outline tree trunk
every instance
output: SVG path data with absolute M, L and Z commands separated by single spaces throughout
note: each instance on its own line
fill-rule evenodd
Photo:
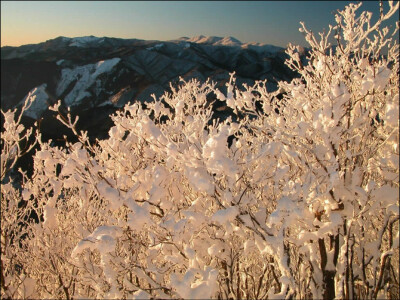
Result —
M 321 258 L 321 267 L 323 274 L 324 289 L 323 300 L 330 300 L 335 298 L 335 284 L 334 280 L 336 271 L 332 270 L 326 270 L 327 259 L 327 255 L 325 243 L 324 239 L 319 239 L 318 241 Z M 334 266 L 337 262 L 337 256 L 339 248 L 338 239 L 338 234 L 334 239 L 331 235 L 330 245 L 331 243 L 331 248 L 335 247 L 334 258 Z

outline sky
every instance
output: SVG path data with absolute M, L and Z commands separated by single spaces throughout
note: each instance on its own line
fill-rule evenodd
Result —
M 300 21 L 304 21 L 306 26 L 314 32 L 322 32 L 330 24 L 334 24 L 334 14 L 338 9 L 342 10 L 350 1 L 1 1 L 1 46 L 17 46 L 42 42 L 59 36 L 74 37 L 93 35 L 100 37 L 135 38 L 149 40 L 172 40 L 183 36 L 190 37 L 201 35 L 210 36 L 232 36 L 245 43 L 250 42 L 257 42 L 286 47 L 289 42 L 303 46 L 307 45 L 304 39 L 303 34 L 299 32 Z M 362 9 L 371 11 L 375 17 L 379 15 L 379 1 L 363 1 Z

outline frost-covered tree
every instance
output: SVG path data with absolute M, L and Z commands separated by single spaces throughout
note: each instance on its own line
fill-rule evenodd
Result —
M 371 14 L 364 12 L 357 16 L 356 12 L 361 4 L 351 4 L 336 16 L 337 25 L 317 38 L 302 25 L 310 48 L 306 65 L 301 62 L 298 47 L 289 46 L 287 64 L 301 76 L 289 83 L 280 81 L 278 92 L 268 93 L 265 82 L 257 82 L 253 87 L 236 88 L 233 73 L 224 95 L 211 81 L 201 84 L 195 80 L 186 82 L 145 106 L 134 102 L 110 117 L 114 123 L 107 139 L 90 143 L 86 132 L 78 133 L 75 128 L 77 120 L 59 113 L 58 118 L 77 135 L 79 142 L 56 148 L 38 139 L 40 148 L 34 156 L 34 172 L 30 179 L 24 175 L 21 187 L 4 182 L 6 170 L 21 153 L 12 149 L 26 138 L 11 112 L 4 113 L 6 121 L 2 135 L 2 165 L 1 293 L 4 298 L 208 298 L 258 299 L 305 298 L 331 299 L 399 297 L 399 116 L 399 67 L 398 26 L 391 32 L 381 24 L 394 15 L 400 4 L 389 2 L 389 12 L 382 13 L 377 23 L 371 24 Z M 224 102 L 232 111 L 232 116 L 224 120 L 214 119 L 211 99 Z M 332 33 L 337 41 L 337 47 L 328 44 Z M 37 222 L 28 217 L 33 211 L 40 217 Z M 58 111 L 60 101 L 51 109 Z
M 398 249 L 395 264 L 391 265 L 390 261 L 398 248 L 398 197 L 399 191 L 398 152 L 399 130 L 398 126 L 399 72 L 397 27 L 393 33 L 394 40 L 390 37 L 388 28 L 379 29 L 381 22 L 393 15 L 399 5 L 390 4 L 390 11 L 374 24 L 370 24 L 371 14 L 364 12 L 356 18 L 356 11 L 361 4 L 348 6 L 345 10 L 336 16 L 337 26 L 331 27 L 327 34 L 320 34 L 319 40 L 303 26 L 302 30 L 311 48 L 306 67 L 302 64 L 298 54 L 299 47 L 290 46 L 287 51 L 290 57 L 287 64 L 302 76 L 289 83 L 280 82 L 280 87 L 287 93 L 283 101 L 257 99 L 248 105 L 242 102 L 243 95 L 231 105 L 257 115 L 253 102 L 260 101 L 263 105 L 263 114 L 258 117 L 256 122 L 250 121 L 247 126 L 257 138 L 269 138 L 266 147 L 272 147 L 261 155 L 267 157 L 256 164 L 267 166 L 267 179 L 263 186 L 270 186 L 270 199 L 276 198 L 276 209 L 267 217 L 267 223 L 275 232 L 264 241 L 265 249 L 277 259 L 281 259 L 280 271 L 285 278 L 278 297 L 307 295 L 307 287 L 315 298 L 376 298 L 380 290 L 398 287 L 398 267 Z M 334 50 L 328 42 L 331 32 L 335 32 L 337 46 Z M 380 53 L 385 46 L 389 49 L 386 57 Z M 304 276 L 305 269 L 309 272 L 310 276 Z
M 23 111 L 29 108 L 33 101 L 26 101 L 19 115 L 15 121 L 15 111 L 2 112 L 3 129 L 1 135 L 1 200 L 1 258 L 0 275 L 1 295 L 12 298 L 19 297 L 28 297 L 31 290 L 26 285 L 31 286 L 34 280 L 26 276 L 26 271 L 20 269 L 26 262 L 26 257 L 27 249 L 23 244 L 26 237 L 27 229 L 27 221 L 35 210 L 33 202 L 22 201 L 18 184 L 14 182 L 10 174 L 19 158 L 30 151 L 35 145 L 31 137 L 34 130 L 30 129 L 26 130 L 24 126 L 20 124 Z

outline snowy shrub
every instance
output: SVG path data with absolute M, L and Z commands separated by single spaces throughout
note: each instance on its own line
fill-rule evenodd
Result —
M 29 179 L 23 173 L 21 187 L 7 183 L 6 172 L 21 154 L 19 143 L 30 135 L 15 121 L 13 112 L 6 112 L 2 135 L 1 178 L 1 294 L 3 298 L 141 298 L 223 298 L 242 299 L 307 298 L 330 299 L 398 297 L 399 281 L 399 102 L 399 70 L 398 25 L 391 33 L 380 24 L 395 13 L 399 5 L 390 3 L 390 9 L 374 24 L 370 23 L 371 14 L 363 12 L 356 18 L 357 5 L 351 4 L 336 16 L 337 25 L 318 38 L 302 26 L 311 49 L 306 66 L 300 62 L 299 47 L 289 46 L 287 64 L 302 76 L 289 83 L 279 82 L 279 91 L 268 93 L 264 82 L 238 90 L 233 73 L 225 95 L 210 82 L 202 84 L 195 80 L 184 82 L 145 107 L 138 103 L 130 104 L 111 116 L 114 125 L 110 130 L 108 139 L 90 143 L 86 132 L 77 133 L 71 115 L 57 117 L 78 136 L 79 142 L 66 144 L 65 148 L 53 147 L 37 138 L 40 148 L 34 156 L 34 173 Z M 213 119 L 212 97 L 233 109 L 233 116 L 223 121 Z M 332 32 L 339 45 L 334 48 L 328 43 Z M 33 210 L 39 217 L 38 223 L 29 217 Z M 389 49 L 387 55 L 380 55 L 383 48 Z M 60 102 L 51 109 L 58 111 Z M 278 93 L 286 95 L 278 101 Z

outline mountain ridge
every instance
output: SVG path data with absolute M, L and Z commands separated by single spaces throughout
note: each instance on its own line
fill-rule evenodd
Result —
M 99 37 L 92 35 L 87 36 L 81 36 L 73 37 L 59 36 L 42 42 L 31 44 L 25 44 L 18 46 L 11 46 L 5 45 L 0 48 L 16 48 L 28 46 L 37 45 L 54 42 L 57 41 L 70 42 L 69 46 L 75 46 L 80 47 L 88 45 L 95 43 L 101 43 L 106 40 L 110 40 L 112 39 L 117 40 L 140 41 L 154 42 L 155 41 L 162 41 L 160 40 L 148 40 L 133 38 L 119 38 L 103 36 L 104 37 Z M 281 47 L 264 43 L 254 42 L 250 42 L 244 43 L 234 37 L 230 36 L 226 36 L 222 37 L 218 36 L 212 36 L 198 35 L 200 36 L 186 37 L 181 37 L 176 39 L 168 40 L 164 40 L 169 42 L 178 41 L 185 41 L 194 43 L 205 44 L 217 45 L 224 46 L 244 46 L 253 45 L 264 46 L 269 45 L 277 48 L 284 49 Z
M 106 117 L 129 102 L 138 101 L 145 103 L 152 100 L 152 93 L 159 97 L 170 88 L 170 83 L 177 85 L 181 78 L 188 80 L 195 78 L 203 82 L 209 79 L 217 83 L 217 87 L 224 92 L 225 84 L 229 80 L 231 72 L 235 72 L 238 86 L 245 84 L 252 85 L 257 80 L 267 80 L 267 88 L 272 91 L 276 89 L 278 80 L 290 80 L 295 76 L 284 64 L 286 58 L 285 49 L 271 45 L 254 43 L 243 43 L 232 37 L 201 36 L 165 41 L 88 36 L 71 38 L 62 36 L 36 44 L 1 48 L 1 101 L 3 110 L 20 107 L 29 94 L 36 95 L 36 103 L 24 115 L 28 123 L 43 118 L 42 126 L 48 126 L 50 113 L 48 107 L 60 99 L 64 107 L 70 106 L 72 114 L 87 116 L 80 119 L 81 130 L 95 126 L 97 130 L 96 137 L 105 137 L 108 131 Z M 222 117 L 223 112 L 217 110 L 215 115 Z M 51 132 L 50 137 L 56 132 Z

